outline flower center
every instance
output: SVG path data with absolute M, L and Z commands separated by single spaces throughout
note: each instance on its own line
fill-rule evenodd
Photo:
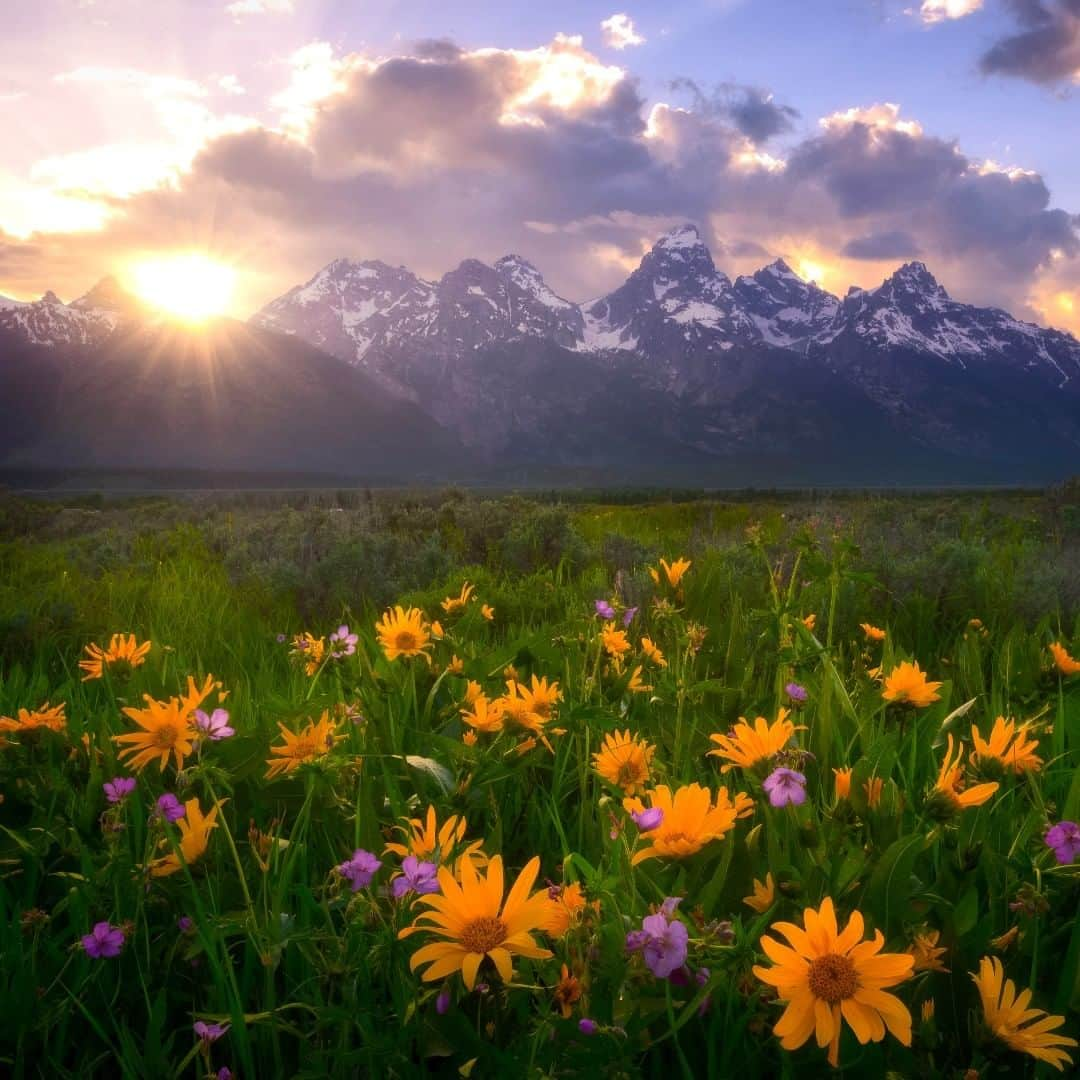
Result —
M 643 771 L 638 762 L 629 760 L 620 765 L 617 774 L 616 783 L 620 786 L 625 786 L 636 783 L 644 778 Z
M 501 944 L 507 938 L 507 927 L 499 918 L 481 917 L 467 923 L 460 933 L 460 941 L 467 951 L 474 953 L 486 953 Z
M 851 997 L 858 988 L 858 978 L 855 965 L 848 957 L 834 954 L 827 954 L 813 960 L 810 966 L 808 981 L 811 992 L 818 998 L 832 1004 Z
M 395 646 L 399 651 L 406 652 L 415 650 L 417 643 L 415 634 L 409 630 L 402 630 L 397 633 L 395 640 Z
M 178 735 L 177 728 L 172 724 L 161 724 L 154 732 L 152 739 L 153 746 L 164 748 L 170 748 L 175 745 Z
M 314 737 L 308 736 L 299 738 L 293 745 L 292 756 L 297 759 L 305 759 L 312 758 L 318 755 L 320 749 Z

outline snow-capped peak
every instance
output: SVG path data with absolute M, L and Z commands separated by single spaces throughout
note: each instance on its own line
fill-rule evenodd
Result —
M 881 290 L 900 291 L 925 294 L 941 300 L 949 300 L 947 293 L 922 261 L 912 261 L 904 264 L 893 273 L 883 284 Z
M 791 268 L 783 258 L 778 258 L 771 263 L 761 269 L 758 273 L 762 274 L 766 274 L 773 277 L 790 280 L 803 283 L 803 279 L 796 273 Z
M 555 294 L 545 282 L 539 270 L 527 260 L 515 254 L 509 254 L 496 261 L 495 270 L 501 275 L 507 278 L 524 291 L 535 297 L 537 301 L 551 308 L 568 309 L 575 305 Z
M 690 223 L 686 223 L 672 229 L 655 244 L 653 250 L 661 249 L 670 251 L 697 247 L 702 245 L 700 235 L 696 226 Z

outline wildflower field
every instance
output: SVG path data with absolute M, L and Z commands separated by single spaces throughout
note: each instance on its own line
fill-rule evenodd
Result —
M 258 500 L 0 503 L 0 1070 L 15 1077 L 521 1077 L 995 1077 L 1077 1074 L 1080 1003 L 1080 491 L 1068 487 L 1044 494 L 654 501 L 482 498 L 461 493 Z

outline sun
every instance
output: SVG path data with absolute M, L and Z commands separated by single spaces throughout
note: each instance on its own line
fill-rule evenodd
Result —
M 149 305 L 181 320 L 198 323 L 227 311 L 232 297 L 236 276 L 233 268 L 202 253 L 188 252 L 152 258 L 134 265 L 131 272 L 132 288 L 139 298 Z

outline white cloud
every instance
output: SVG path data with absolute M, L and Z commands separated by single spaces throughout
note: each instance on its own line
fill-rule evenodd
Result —
M 246 89 L 240 82 L 236 75 L 229 74 L 220 77 L 217 82 L 218 87 L 225 92 L 232 95 L 241 95 L 246 93 Z
M 917 14 L 925 24 L 933 24 L 949 20 L 959 19 L 970 15 L 980 10 L 983 4 L 983 0 L 924 0 Z
M 247 15 L 276 14 L 291 14 L 294 10 L 294 0 L 234 0 L 226 5 L 225 12 L 237 18 Z
M 857 124 L 867 127 L 875 135 L 882 132 L 894 131 L 917 138 L 923 134 L 923 129 L 917 121 L 899 120 L 900 106 L 895 103 L 874 103 L 867 107 L 853 107 L 843 111 L 836 112 L 819 120 L 819 125 L 828 132 L 835 133 Z
M 647 39 L 637 32 L 631 17 L 623 13 L 617 13 L 602 21 L 603 41 L 605 45 L 620 51 L 629 47 L 642 45 Z

